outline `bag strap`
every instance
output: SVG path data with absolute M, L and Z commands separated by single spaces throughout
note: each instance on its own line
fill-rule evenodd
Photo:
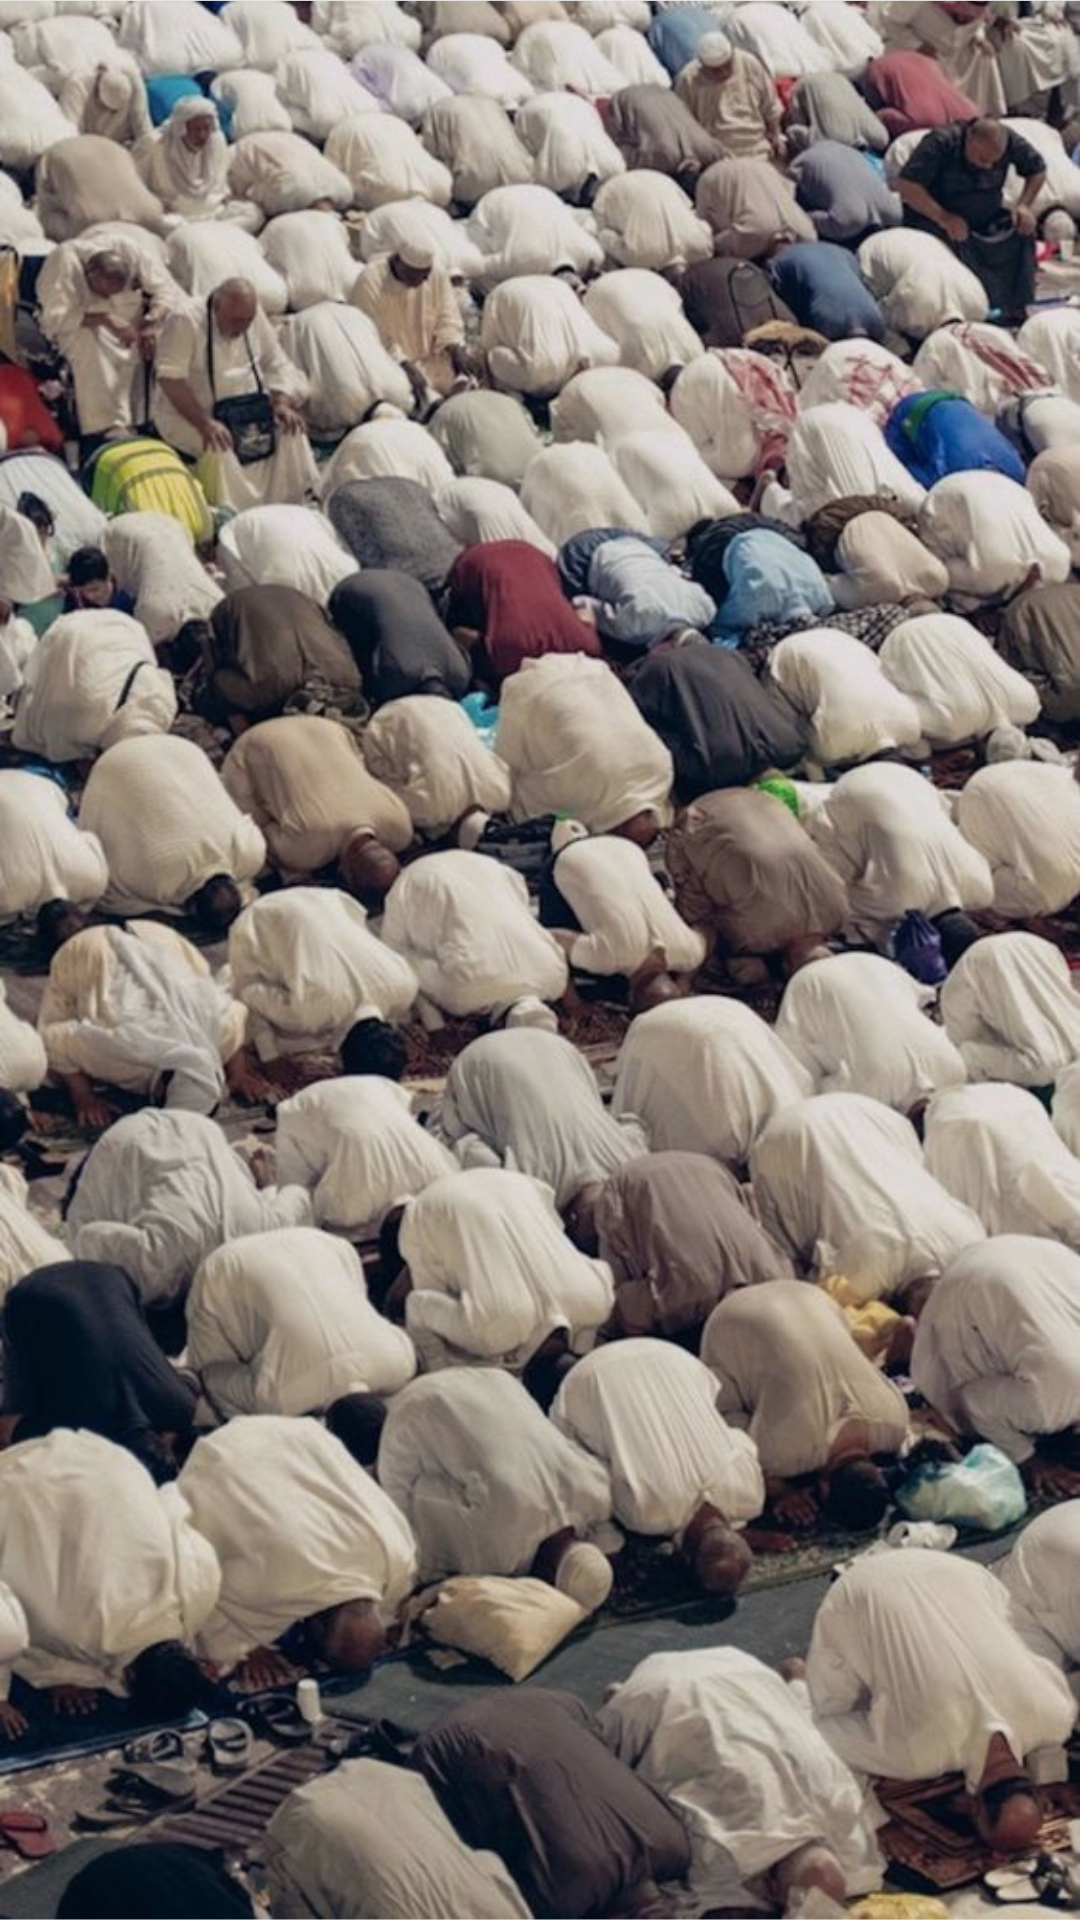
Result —
M 213 402 L 217 400 L 214 368 L 214 318 L 212 305 L 213 293 L 207 299 L 207 360 L 208 374 Z M 249 361 L 258 392 L 261 396 L 265 391 L 250 344 L 249 333 L 245 330 L 243 337 Z
M 119 712 L 126 704 L 132 691 L 134 683 L 138 674 L 149 662 L 142 660 L 135 663 L 127 676 L 115 705 L 114 712 Z

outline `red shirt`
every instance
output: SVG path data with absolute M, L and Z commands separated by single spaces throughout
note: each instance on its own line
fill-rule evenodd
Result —
M 59 425 L 42 400 L 35 380 L 27 370 L 15 365 L 0 366 L 0 422 L 6 433 L 8 451 L 39 445 L 55 455 L 63 452 L 63 436 Z
M 515 672 L 524 660 L 553 652 L 581 652 L 598 657 L 602 650 L 596 630 L 582 621 L 563 593 L 557 569 L 552 560 L 527 541 L 499 541 L 470 546 L 460 553 L 449 575 L 448 625 L 479 630 L 489 673 L 499 682 Z

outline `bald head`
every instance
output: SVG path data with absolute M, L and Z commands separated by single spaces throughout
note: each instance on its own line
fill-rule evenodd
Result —
M 367 829 L 357 829 L 346 838 L 339 853 L 339 872 L 343 887 L 365 906 L 373 910 L 378 908 L 399 875 L 400 867 L 397 857 Z
M 128 268 L 122 256 L 115 251 L 106 249 L 91 254 L 85 262 L 84 271 L 85 280 L 91 291 L 101 296 L 108 297 L 120 292 L 128 283 Z
M 644 971 L 631 979 L 628 1000 L 630 1012 L 637 1015 L 687 995 L 688 985 L 665 970 L 657 971 Z
M 742 1535 L 718 1519 L 701 1530 L 695 1549 L 693 1563 L 695 1574 L 704 1591 L 719 1596 L 733 1595 L 743 1583 L 752 1563 L 753 1554 Z
M 988 118 L 978 118 L 968 127 L 965 139 L 965 154 L 970 163 L 976 167 L 989 168 L 999 163 L 1006 151 L 1009 137 L 1008 131 L 1001 121 Z
M 248 330 L 254 320 L 258 307 L 257 295 L 251 282 L 242 278 L 231 278 L 221 283 L 210 298 L 216 326 L 223 337 L 238 337 Z
M 307 1623 L 309 1636 L 319 1656 L 338 1672 L 364 1671 L 390 1650 L 389 1637 L 379 1618 L 375 1604 L 370 1598 L 342 1603 L 310 1618 Z

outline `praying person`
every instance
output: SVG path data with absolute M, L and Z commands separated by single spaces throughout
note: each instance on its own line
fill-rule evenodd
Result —
M 796 1280 L 779 1278 L 733 1290 L 713 1308 L 702 1335 L 701 1359 L 718 1381 L 719 1403 L 732 1426 L 745 1429 L 757 1445 L 770 1508 L 779 1521 L 814 1521 L 820 1509 L 838 1527 L 869 1531 L 877 1527 L 891 1502 L 880 1459 L 899 1455 L 908 1440 L 909 1418 L 903 1395 L 860 1350 L 853 1339 L 841 1308 L 821 1289 Z
M 601 1462 L 610 1474 L 613 1512 L 617 1523 L 640 1535 L 673 1539 L 704 1592 L 725 1596 L 735 1593 L 751 1567 L 751 1549 L 739 1530 L 761 1513 L 766 1489 L 753 1440 L 731 1428 L 721 1412 L 715 1381 L 701 1361 L 668 1342 L 636 1338 L 603 1346 L 576 1363 L 565 1376 L 550 1411 L 553 1424 Z
M 228 931 L 228 960 L 233 994 L 247 1010 L 249 1035 L 259 1058 L 343 1048 L 355 1028 L 362 1027 L 390 1042 L 393 1028 L 407 1017 L 418 995 L 418 982 L 409 964 L 373 933 L 365 908 L 341 889 L 293 886 L 257 899 L 246 907 Z
M 348 645 L 313 600 L 288 585 L 242 587 L 224 597 L 211 613 L 206 636 L 210 687 L 217 710 L 228 717 L 238 714 L 252 721 L 275 717 L 298 692 L 326 687 L 342 701 L 354 701 L 360 690 L 360 675 Z
M 1080 1012 L 1066 956 L 1049 941 L 1021 929 L 988 936 L 962 913 L 942 916 L 940 928 L 949 975 L 940 992 L 940 1013 L 947 1035 L 960 1052 L 972 1081 L 1003 1081 L 1031 1088 L 1049 1087 L 1080 1055 Z
M 199 92 L 178 99 L 163 124 L 143 136 L 135 148 L 135 160 L 145 182 L 169 212 L 188 222 L 210 219 L 235 221 L 251 232 L 263 224 L 256 209 L 246 200 L 229 197 L 229 155 L 215 100 Z
M 582 822 L 593 833 L 622 832 L 647 847 L 668 817 L 673 768 L 670 752 L 642 718 L 631 697 L 605 662 L 577 653 L 527 661 L 503 688 L 494 747 L 510 770 L 513 783 L 512 812 L 516 819 L 536 818 L 547 812 L 564 811 Z
M 222 1573 L 217 1603 L 199 1627 L 198 1652 L 241 1687 L 275 1685 L 295 1671 L 273 1643 L 293 1626 L 301 1625 L 309 1654 L 335 1671 L 363 1672 L 391 1648 L 398 1611 L 416 1584 L 416 1549 L 407 1521 L 342 1443 L 315 1420 L 271 1415 L 239 1416 L 197 1442 L 177 1481 L 193 1529 L 214 1549 Z
M 227 756 L 220 775 L 227 794 L 264 834 L 271 862 L 287 877 L 309 875 L 337 862 L 346 888 L 375 907 L 389 891 L 399 872 L 397 857 L 413 840 L 412 824 L 402 802 L 368 772 L 357 737 L 336 720 L 317 714 L 291 714 L 264 721 L 242 732 Z
M 1032 1652 L 1054 1661 L 1070 1675 L 1080 1666 L 1080 1587 L 1076 1578 L 1080 1556 L 1080 1499 L 1068 1499 L 1037 1516 L 1024 1527 L 1008 1556 L 994 1563 L 993 1570 L 1008 1591 L 1014 1626 Z
M 470 363 L 465 348 L 464 322 L 447 269 L 436 261 L 434 249 L 402 239 L 394 251 L 364 267 L 349 296 L 352 304 L 374 321 L 384 345 L 406 369 L 419 405 L 449 393 L 466 374 Z
M 0 919 L 7 920 L 35 911 L 59 896 L 82 905 L 91 905 L 101 898 L 109 881 L 109 869 L 101 840 L 81 822 L 78 826 L 69 814 L 67 797 L 61 786 L 39 772 L 12 768 L 0 771 Z
M 1058 1133 L 1042 1101 L 1018 1086 L 987 1084 L 952 1089 L 935 1095 L 926 1109 L 922 1130 L 927 1168 L 944 1187 L 977 1214 L 989 1235 L 1018 1234 L 1047 1237 L 1080 1251 L 1080 1165 Z
M 378 1444 L 378 1482 L 413 1526 L 417 1544 L 421 1584 L 456 1575 L 530 1576 L 543 1579 L 591 1613 L 603 1603 L 613 1585 L 610 1563 L 587 1536 L 610 1523 L 613 1499 L 607 1469 L 549 1421 L 522 1383 L 498 1367 L 449 1366 L 405 1387 L 391 1404 Z
M 975 773 L 957 798 L 956 822 L 961 833 L 990 865 L 994 886 L 993 909 L 1005 918 L 1020 920 L 1062 912 L 1080 892 L 1080 790 L 1071 768 L 1019 760 L 984 766 Z
M 721 158 L 761 157 L 782 161 L 784 153 L 779 96 L 765 67 L 754 54 L 736 47 L 723 32 L 707 32 L 698 42 L 696 56 L 677 76 L 676 93 L 716 144 Z
M 803 965 L 788 982 L 776 1021 L 776 1032 L 813 1076 L 818 1092 L 857 1092 L 906 1114 L 940 1089 L 961 1085 L 968 1078 L 964 1060 L 948 1034 L 929 1017 L 935 993 L 891 960 L 872 953 L 843 953 Z
M 564 839 L 558 822 L 553 833 L 554 856 L 550 878 L 558 897 L 547 919 L 574 970 L 602 976 L 626 976 L 631 995 L 657 972 L 688 976 L 696 972 L 706 958 L 706 941 L 683 922 L 649 865 L 645 851 L 630 840 L 611 834 Z M 576 932 L 561 923 L 576 921 Z
M 343 1077 L 311 1084 L 277 1107 L 277 1173 L 285 1187 L 309 1193 L 315 1224 L 355 1240 L 380 1227 L 389 1211 L 454 1169 L 452 1157 L 414 1114 L 411 1096 L 397 1082 L 404 1067 L 404 1045 L 396 1034 L 360 1021 L 343 1045 Z
M 481 1013 L 512 1026 L 539 1025 L 554 1033 L 558 1021 L 550 1003 L 561 1001 L 568 984 L 567 960 L 557 942 L 532 916 L 526 884 L 517 872 L 478 852 L 451 849 L 422 856 L 403 870 L 387 893 L 380 937 L 412 967 L 425 1000 L 455 1019 Z

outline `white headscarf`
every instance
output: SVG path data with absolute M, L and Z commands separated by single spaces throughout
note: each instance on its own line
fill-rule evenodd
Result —
M 188 196 L 201 197 L 224 193 L 227 181 L 227 145 L 218 121 L 218 111 L 214 101 L 205 96 L 192 95 L 180 99 L 174 106 L 161 132 L 161 150 L 176 192 Z M 187 144 L 184 137 L 187 125 L 199 118 L 212 118 L 215 123 L 215 132 L 201 149 L 194 151 Z

